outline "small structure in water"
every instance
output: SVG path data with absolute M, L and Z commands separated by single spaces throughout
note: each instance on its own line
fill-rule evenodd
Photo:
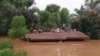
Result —
M 89 36 L 88 36 L 83 33 L 79 31 L 73 30 L 74 31 L 63 32 L 59 33 L 49 32 L 44 32 L 40 34 L 39 33 L 35 34 L 34 33 L 32 34 L 27 34 L 25 37 L 26 40 L 29 41 L 51 41 L 54 40 L 52 41 L 60 40 L 58 41 L 69 40 L 76 40 L 74 39 L 79 40 L 88 40 L 89 38 Z

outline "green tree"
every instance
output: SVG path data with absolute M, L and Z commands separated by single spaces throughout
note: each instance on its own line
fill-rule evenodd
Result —
M 53 23 L 48 22 L 54 27 L 61 27 L 60 20 L 61 22 L 61 17 L 59 13 L 60 11 L 60 6 L 55 4 L 49 4 L 48 6 L 47 4 L 46 11 L 50 12 L 50 19 L 48 19 L 52 22 L 55 22 Z
M 41 26 L 43 26 L 45 28 L 47 24 L 48 18 L 49 20 L 49 15 L 50 15 L 48 11 L 40 11 L 39 14 Z
M 47 4 L 46 11 L 52 12 L 50 13 L 55 13 L 59 12 L 60 8 L 60 6 L 55 4 L 49 4 L 48 6 Z
M 61 19 L 59 14 L 57 13 L 50 13 L 49 18 L 47 21 L 47 26 L 51 28 L 55 28 L 60 27 L 60 21 Z
M 0 27 L 0 35 L 7 35 L 8 30 L 11 28 L 12 17 L 17 15 L 24 15 L 26 21 L 27 20 L 28 22 L 27 25 L 29 25 L 30 24 L 28 19 L 33 15 L 32 13 L 33 11 L 30 11 L 28 10 L 29 6 L 30 6 L 35 3 L 34 0 L 0 0 L 0 25 L 1 27 Z M 25 14 L 29 14 L 30 16 L 28 17 L 28 15 Z M 27 10 L 30 12 L 27 12 Z M 35 10 L 34 10 L 35 11 Z M 26 17 L 25 16 L 26 16 Z
M 25 20 L 24 16 L 14 16 L 12 21 L 12 25 L 11 28 L 8 33 L 10 37 L 21 37 L 21 39 L 24 39 L 22 37 L 24 37 L 28 32 L 27 28 L 26 27 Z
M 59 13 L 52 13 L 54 17 L 55 22 L 57 27 L 61 27 L 61 23 L 59 22 L 61 22 L 61 18 Z
M 24 7 L 26 7 L 24 6 L 28 7 L 32 5 L 34 2 L 35 4 L 34 0 L 1 0 L 0 5 L 0 6 L 5 7 L 9 6 L 8 7 L 18 8 L 21 7 L 19 8 Z
M 88 9 L 89 10 L 94 10 L 95 8 L 100 2 L 99 0 L 85 0 L 85 5 Z
M 32 27 L 37 25 L 39 18 L 39 14 L 38 16 L 39 9 L 37 8 L 34 8 L 30 9 L 25 9 L 23 10 L 22 8 L 21 13 L 25 18 L 26 24 L 29 29 Z M 38 15 L 35 14 L 36 12 L 37 14 Z
M 100 39 L 99 36 L 100 38 L 100 28 L 99 24 L 100 20 L 99 18 L 100 18 L 99 14 L 100 16 L 100 14 L 95 11 L 97 10 L 94 10 L 96 6 L 95 2 L 99 0 L 88 0 L 85 4 L 84 6 L 86 6 L 86 8 L 81 7 L 81 9 L 79 10 L 77 10 L 77 14 L 79 15 L 79 19 L 72 22 L 72 27 L 77 29 L 87 34 L 93 39 Z
M 15 5 L 16 8 L 23 7 L 25 7 L 27 2 L 29 1 L 26 0 L 12 0 L 11 3 Z
M 61 24 L 63 25 L 64 24 L 68 24 L 69 17 L 68 19 L 69 14 L 68 10 L 65 8 L 63 8 L 60 13 L 61 19 Z

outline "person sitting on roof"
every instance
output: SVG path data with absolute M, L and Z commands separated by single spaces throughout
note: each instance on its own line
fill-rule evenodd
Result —
M 41 33 L 44 31 L 42 29 L 38 29 L 38 32 Z
M 55 29 L 55 33 L 60 33 L 60 28 L 56 28 L 58 29 Z
M 30 31 L 30 33 L 33 33 L 33 28 L 31 28 Z

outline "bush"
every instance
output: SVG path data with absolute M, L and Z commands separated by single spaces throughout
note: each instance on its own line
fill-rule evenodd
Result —
M 10 39 L 5 39 L 5 40 L 0 42 L 0 50 L 2 50 L 6 48 L 8 48 L 12 49 L 13 47 L 13 45 Z
M 77 30 L 81 31 L 86 34 L 90 36 L 92 40 L 93 39 L 100 39 L 100 17 L 95 16 L 91 17 L 88 17 L 86 16 L 79 19 L 80 20 L 74 21 L 72 23 L 72 28 L 76 28 Z
M 28 30 L 22 27 L 18 28 L 20 29 L 15 29 L 13 28 L 8 31 L 10 32 L 8 32 L 10 37 L 20 37 L 22 40 L 23 38 L 28 32 Z
M 13 45 L 10 39 L 6 39 L 0 42 L 0 56 L 26 56 L 27 55 L 25 51 L 21 51 L 15 52 L 13 48 Z
M 15 56 L 15 55 L 14 51 L 8 48 L 6 49 L 0 50 L 0 56 Z
M 10 37 L 21 37 L 21 38 L 25 36 L 28 32 L 28 28 L 27 30 L 25 23 L 25 18 L 22 16 L 14 16 L 12 22 L 11 30 L 10 28 L 8 34 Z
M 26 52 L 25 51 L 21 51 L 15 52 L 14 50 L 7 48 L 6 49 L 0 50 L 0 56 L 26 56 Z

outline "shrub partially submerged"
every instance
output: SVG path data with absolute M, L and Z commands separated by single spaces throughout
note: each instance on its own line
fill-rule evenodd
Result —
M 0 42 L 0 50 L 7 49 L 5 48 L 13 49 L 13 45 L 10 39 L 6 39 Z
M 26 52 L 25 51 L 21 51 L 15 52 L 13 48 L 13 45 L 10 39 L 6 39 L 0 42 L 0 56 L 26 56 Z
M 28 33 L 28 29 L 26 27 L 25 20 L 24 16 L 14 16 L 12 20 L 11 30 L 10 28 L 8 34 L 10 37 L 20 37 L 22 39 L 23 39 L 22 36 L 23 37 Z

